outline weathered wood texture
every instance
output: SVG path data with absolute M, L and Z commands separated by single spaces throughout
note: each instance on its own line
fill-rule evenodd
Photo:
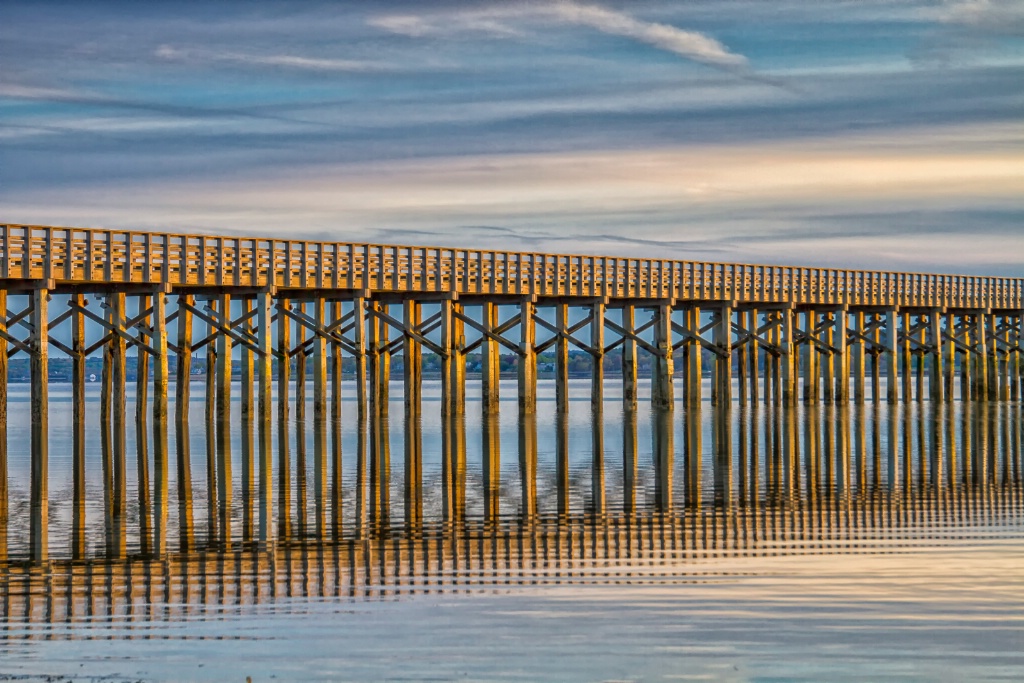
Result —
M 1024 279 L 1013 278 L 719 263 L 581 255 L 471 250 L 431 247 L 321 242 L 32 226 L 7 224 L 0 226 L 0 279 L 52 280 L 58 283 L 154 283 L 181 287 L 194 286 L 275 287 L 289 289 L 333 289 L 503 295 L 606 297 L 637 299 L 725 300 L 746 303 L 841 304 L 867 306 L 936 307 L 1020 309 L 1024 304 Z

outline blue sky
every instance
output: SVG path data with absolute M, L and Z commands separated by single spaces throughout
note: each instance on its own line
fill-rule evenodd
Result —
M 659 256 L 690 259 L 1024 275 L 1024 2 L 999 0 L 935 2 L 774 2 L 572 3 L 20 3 L 9 0 L 0 6 L 0 212 L 7 222 L 223 233 L 293 235 L 300 238 Z

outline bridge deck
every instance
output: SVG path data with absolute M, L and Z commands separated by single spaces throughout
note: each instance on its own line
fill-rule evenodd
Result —
M 103 230 L 5 224 L 0 229 L 0 280 L 51 280 L 58 284 L 164 283 L 175 288 L 212 286 L 420 293 L 454 292 L 460 295 L 493 295 L 579 297 L 607 297 L 611 299 L 721 301 L 767 304 L 777 303 L 866 306 L 1020 310 L 1024 305 L 1024 278 L 1013 278 L 635 258 L 588 255 L 476 250 L 451 248 Z

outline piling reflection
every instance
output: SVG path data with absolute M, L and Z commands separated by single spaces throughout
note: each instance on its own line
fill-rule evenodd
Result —
M 578 413 L 560 410 L 549 416 L 529 411 L 504 424 L 495 410 L 470 421 L 462 410 L 445 411 L 436 432 L 412 410 L 392 434 L 392 418 L 375 411 L 361 411 L 348 423 L 324 402 L 314 413 L 308 440 L 304 393 L 297 390 L 293 407 L 282 401 L 274 505 L 256 484 L 254 399 L 242 397 L 241 469 L 233 481 L 221 467 L 217 424 L 196 437 L 207 440 L 206 477 L 192 478 L 188 411 L 176 409 L 175 486 L 159 488 L 168 463 L 136 442 L 137 468 L 129 488 L 123 422 L 104 405 L 100 455 L 103 515 L 89 527 L 84 520 L 87 505 L 76 459 L 69 501 L 53 501 L 50 509 L 69 520 L 65 550 L 59 553 L 55 540 L 47 564 L 28 561 L 24 516 L 5 513 L 1 530 L 9 552 L 0 557 L 3 623 L 58 623 L 142 609 L 176 619 L 212 605 L 217 609 L 291 596 L 364 597 L 566 579 L 559 569 L 571 565 L 573 577 L 593 577 L 653 564 L 681 572 L 703 553 L 870 552 L 894 540 L 939 539 L 965 526 L 1019 525 L 1022 501 L 1022 406 L 1018 403 L 813 404 L 791 408 L 777 405 L 694 404 L 684 410 L 596 404 Z M 261 541 L 256 529 L 277 529 L 271 540 Z M 205 529 L 194 527 L 194 515 L 206 515 Z M 276 519 L 262 520 L 263 510 L 276 511 Z M 405 457 L 392 463 L 392 446 Z

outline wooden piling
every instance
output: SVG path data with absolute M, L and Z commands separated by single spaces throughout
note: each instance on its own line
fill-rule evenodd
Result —
M 273 367 L 271 320 L 272 295 L 264 290 L 256 295 L 256 334 L 259 351 L 256 357 L 258 384 L 258 405 L 257 428 L 258 435 L 259 523 L 257 538 L 261 542 L 267 542 L 272 536 L 273 475 L 272 471 L 273 451 L 272 439 Z
M 404 451 L 405 455 L 405 508 L 407 524 L 415 526 L 422 522 L 422 440 L 421 421 L 422 399 L 422 344 L 408 332 L 403 337 L 403 366 L 405 421 Z M 406 300 L 403 305 L 403 324 L 407 330 L 418 330 L 422 320 L 422 311 L 420 302 L 413 300 Z
M 751 336 L 747 344 L 749 348 L 749 366 L 750 400 L 751 405 L 755 406 L 758 404 L 760 359 L 759 342 L 756 336 Z M 757 335 L 760 325 L 760 318 L 758 309 L 754 308 L 747 311 L 747 316 L 748 320 L 747 327 L 752 335 Z
M 853 314 L 854 335 L 851 352 L 851 358 L 853 373 L 854 395 L 854 402 L 858 404 L 865 404 L 866 343 L 864 338 L 866 334 L 865 323 L 865 312 L 858 311 Z
M 167 540 L 169 495 L 168 488 L 169 445 L 168 438 L 168 382 L 169 378 L 168 355 L 168 335 L 166 317 L 166 297 L 163 291 L 159 290 L 153 294 L 152 305 L 152 346 L 155 352 L 153 359 L 153 399 L 152 412 L 154 513 L 153 518 L 153 552 L 162 557 L 167 551 Z
M 30 295 L 31 309 L 29 320 L 31 331 L 29 339 L 30 359 L 30 401 L 31 417 L 30 440 L 30 558 L 33 562 L 44 562 L 48 557 L 49 538 L 48 533 L 48 380 L 49 320 L 48 313 L 49 291 L 41 288 L 32 290 Z
M 86 398 L 85 394 L 86 374 L 85 316 L 76 308 L 71 309 L 72 387 L 72 460 L 73 482 L 72 543 L 72 558 L 83 559 L 86 551 L 85 533 L 86 513 Z M 84 294 L 76 293 L 70 296 L 69 302 L 71 306 L 84 307 L 86 302 Z M 6 365 L 6 340 L 0 346 L 1 361 Z M 0 311 L 6 312 L 5 292 L 0 299 Z M 2 391 L 6 392 L 6 373 L 0 380 L 4 385 Z M 3 448 L 6 448 L 6 438 L 0 438 Z M 2 429 L 6 431 L 6 419 L 4 417 Z
M 672 334 L 672 315 L 673 309 L 671 303 L 660 303 L 654 309 L 654 345 L 656 353 L 652 355 L 651 371 L 652 375 L 652 408 L 664 410 L 671 409 L 674 403 L 673 381 L 674 369 Z
M 110 398 L 112 422 L 112 509 L 114 552 L 117 558 L 123 557 L 126 550 L 126 528 L 127 520 L 126 491 L 127 485 L 126 462 L 126 368 L 125 293 L 117 292 L 108 296 L 109 323 L 114 334 L 110 341 L 111 359 L 111 394 Z
M 135 402 L 137 489 L 137 499 L 139 506 L 139 528 L 140 552 L 148 555 L 151 551 L 151 502 L 149 468 L 148 435 L 148 417 L 147 413 L 148 403 L 149 358 L 142 346 L 136 346 L 136 391 Z M 138 296 L 138 308 L 140 316 L 149 306 L 150 296 Z
M 535 350 L 536 340 L 536 326 L 534 320 L 536 305 L 528 299 L 521 302 L 520 307 L 520 332 L 519 355 L 517 371 L 518 379 L 518 399 L 520 415 L 532 414 L 536 412 L 537 355 Z
M 8 557 L 9 493 L 8 476 L 8 373 L 7 310 L 7 291 L 0 288 L 0 562 L 6 562 Z M 78 481 L 76 477 L 76 486 Z
M 690 337 L 685 344 L 687 350 L 686 387 L 686 400 L 688 406 L 699 406 L 702 400 L 702 347 L 695 337 Z M 701 309 L 695 305 L 690 305 L 685 309 L 686 323 L 686 330 L 693 335 L 698 335 L 701 327 Z
M 254 420 L 256 416 L 255 373 L 256 369 L 252 350 L 244 344 L 239 347 L 240 393 L 240 442 L 242 515 L 241 535 L 245 544 L 254 541 L 256 497 L 256 445 L 254 439 Z M 239 301 L 240 312 L 243 322 L 237 328 L 250 339 L 254 337 L 254 299 L 246 298 Z
M 499 409 L 500 357 L 499 342 L 485 333 L 481 340 L 481 361 L 480 365 L 481 381 L 481 395 L 482 409 L 485 415 L 496 414 Z M 481 307 L 481 321 L 483 329 L 488 333 L 495 333 L 499 325 L 498 306 L 492 302 L 485 302 Z
M 848 403 L 850 378 L 850 360 L 848 348 L 848 319 L 847 310 L 839 309 L 834 314 L 834 331 L 832 341 L 832 345 L 836 350 L 834 354 L 835 390 L 835 404 L 844 404 Z
M 568 388 L 568 365 L 569 361 L 568 350 L 568 340 L 564 334 L 569 325 L 568 310 L 568 305 L 563 303 L 556 303 L 555 308 L 556 327 L 558 331 L 555 343 L 555 367 L 556 411 L 561 414 L 567 412 L 569 399 Z
M 330 492 L 332 520 L 332 532 L 335 539 L 340 538 L 342 531 L 342 383 L 343 368 L 342 345 L 336 341 L 332 341 L 330 347 L 331 405 L 331 487 Z M 340 301 L 333 301 L 330 305 L 330 318 L 332 325 L 336 325 L 342 319 L 342 306 Z
M 621 365 L 623 388 L 623 408 L 628 413 L 635 412 L 638 403 L 637 384 L 637 342 L 629 336 L 624 335 L 622 340 Z M 630 304 L 624 304 L 621 309 L 621 326 L 625 332 L 631 334 L 635 328 L 635 307 Z
M 317 538 L 325 538 L 328 529 L 326 516 L 328 504 L 328 451 L 327 426 L 329 414 L 328 397 L 328 357 L 327 340 L 324 331 L 327 327 L 326 304 L 322 296 L 315 296 L 311 303 L 315 328 L 311 331 L 312 357 L 312 369 L 314 388 L 313 422 L 314 444 L 314 480 L 313 484 L 314 492 L 315 527 Z
M 888 374 L 887 379 L 887 403 L 894 404 L 898 402 L 898 352 L 897 309 L 889 309 L 884 313 L 886 321 L 885 342 L 884 340 Z
M 278 325 L 277 336 L 277 385 L 276 389 L 278 406 L 277 456 L 278 460 L 278 537 L 285 540 L 291 536 L 291 499 L 292 493 L 290 465 L 290 432 L 289 415 L 290 411 L 289 400 L 291 377 L 291 332 L 292 322 L 285 312 L 290 306 L 290 301 L 284 297 L 277 299 L 277 321 Z
M 713 341 L 716 347 L 715 363 L 714 368 L 715 375 L 712 387 L 712 405 L 722 405 L 731 404 L 732 396 L 732 331 L 731 327 L 733 310 L 731 306 L 723 305 L 717 313 L 717 322 L 713 331 Z
M 216 405 L 218 496 L 220 537 L 226 543 L 231 541 L 232 477 L 231 434 L 231 407 L 230 400 L 232 372 L 232 338 L 222 330 L 217 336 L 217 396 Z M 220 323 L 224 330 L 230 329 L 232 323 L 230 295 L 221 293 L 218 297 L 217 307 Z
M 192 313 L 189 307 L 194 305 L 194 296 L 182 293 L 178 298 L 176 325 L 177 348 L 175 390 L 176 477 L 178 508 L 179 548 L 183 551 L 189 551 L 194 545 L 194 522 L 193 518 L 191 465 L 190 460 L 189 413 L 192 360 L 192 347 L 193 325 Z
M 591 385 L 591 404 L 594 409 L 603 409 L 604 364 L 604 336 L 606 308 L 604 303 L 591 303 L 590 344 L 590 351 L 592 358 Z

